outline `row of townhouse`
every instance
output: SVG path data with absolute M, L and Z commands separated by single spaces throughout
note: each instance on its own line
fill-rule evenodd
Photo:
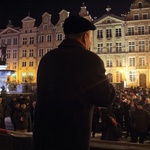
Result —
M 111 7 L 106 8 L 106 13 L 100 18 L 92 20 L 92 19 L 87 10 L 85 5 L 83 4 L 80 10 L 79 15 L 93 21 L 97 29 L 93 33 L 93 44 L 91 47 L 91 51 L 95 52 L 101 57 L 104 62 L 106 69 L 106 73 L 108 76 L 110 81 L 116 85 L 121 82 L 126 87 L 136 86 L 145 87 L 150 87 L 150 20 L 150 4 L 145 0 L 135 0 L 130 7 L 130 11 L 125 15 L 117 16 L 111 13 Z M 59 19 L 56 25 L 51 24 L 51 14 L 46 12 L 42 15 L 42 19 L 41 24 L 37 27 L 35 24 L 36 19 L 28 16 L 22 20 L 22 27 L 20 28 L 13 27 L 10 20 L 6 29 L 2 29 L 0 32 L 0 41 L 1 45 L 6 44 L 7 46 L 7 69 L 11 69 L 17 72 L 10 77 L 8 81 L 20 83 L 27 81 L 29 83 L 36 83 L 36 76 L 39 63 L 42 57 L 49 51 L 57 47 L 64 38 L 63 27 L 64 20 L 69 16 L 70 12 L 63 10 L 59 13 Z

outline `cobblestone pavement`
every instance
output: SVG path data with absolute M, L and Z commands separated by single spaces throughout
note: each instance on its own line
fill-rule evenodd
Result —
M 123 135 L 121 139 L 118 141 L 123 142 L 130 142 L 131 138 L 129 137 L 125 138 L 125 136 Z M 101 133 L 96 133 L 94 138 L 96 139 L 100 139 L 101 135 Z M 150 136 L 148 136 L 144 143 L 146 144 L 150 144 Z M 91 138 L 93 138 L 92 135 Z M 126 133 L 122 133 L 124 134 Z

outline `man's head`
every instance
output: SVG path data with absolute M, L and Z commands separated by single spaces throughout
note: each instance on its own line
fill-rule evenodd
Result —
M 64 23 L 64 32 L 66 36 L 66 38 L 72 38 L 78 41 L 87 49 L 91 46 L 92 42 L 92 30 L 95 30 L 96 28 L 90 21 L 82 17 L 78 16 L 70 16 L 67 18 L 66 19 Z

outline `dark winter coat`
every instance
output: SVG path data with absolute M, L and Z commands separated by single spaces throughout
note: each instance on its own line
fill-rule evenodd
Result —
M 142 110 L 138 110 L 138 109 L 134 111 L 131 115 L 131 128 L 138 131 L 139 132 L 147 132 L 149 126 L 150 120 L 150 115 L 148 111 L 143 109 Z
M 33 142 L 34 150 L 47 150 L 51 149 L 60 150 L 89 150 L 89 145 L 93 112 L 93 104 L 99 106 L 106 107 L 111 104 L 114 96 L 114 89 L 110 83 L 105 75 L 105 71 L 103 61 L 95 54 L 87 50 L 79 43 L 73 40 L 65 39 L 60 45 L 58 49 L 53 50 L 49 52 L 42 58 L 38 68 L 37 81 L 37 100 L 35 113 L 35 117 L 33 137 Z

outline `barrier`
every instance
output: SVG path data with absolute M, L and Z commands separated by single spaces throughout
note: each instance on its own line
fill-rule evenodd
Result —
M 32 140 L 32 133 L 25 133 L 8 130 L 1 129 L 0 132 L 0 150 L 31 150 Z M 98 139 L 92 138 L 90 142 L 90 150 L 150 150 L 150 144 L 141 144 L 125 142 L 115 141 L 117 142 L 109 141 L 103 141 Z

